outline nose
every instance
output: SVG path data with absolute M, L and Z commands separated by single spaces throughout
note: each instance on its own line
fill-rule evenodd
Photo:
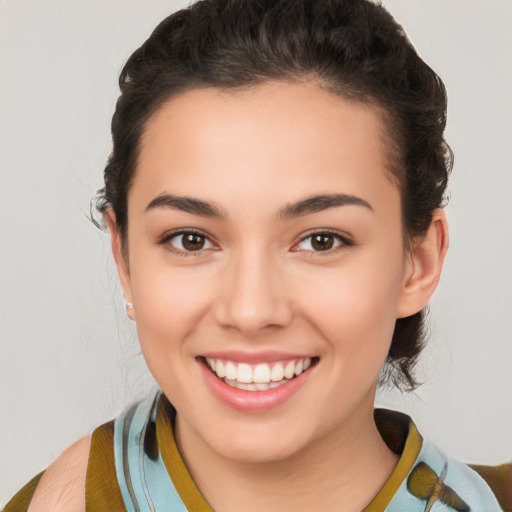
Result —
M 267 250 L 252 248 L 241 249 L 237 254 L 233 254 L 223 276 L 223 281 L 215 302 L 214 313 L 217 322 L 224 327 L 235 328 L 247 337 L 256 337 L 263 331 L 270 328 L 285 327 L 291 322 L 293 311 L 291 297 L 288 296 L 283 269 Z

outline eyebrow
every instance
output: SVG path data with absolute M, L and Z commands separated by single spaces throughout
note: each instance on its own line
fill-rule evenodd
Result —
M 371 205 L 365 200 L 356 196 L 338 193 L 336 194 L 329 194 L 315 195 L 304 199 L 297 202 L 286 205 L 278 214 L 278 218 L 282 220 L 287 220 L 305 215 L 322 211 L 330 208 L 351 205 L 361 206 L 366 208 L 373 212 Z
M 147 211 L 157 208 L 170 208 L 202 216 L 223 219 L 228 216 L 219 208 L 213 204 L 196 198 L 182 196 L 178 196 L 171 194 L 162 194 L 151 201 L 146 208 Z
M 371 205 L 365 200 L 356 196 L 338 193 L 336 194 L 324 194 L 311 196 L 294 203 L 288 204 L 278 212 L 277 217 L 280 220 L 288 220 L 305 215 L 322 211 L 330 208 L 351 205 L 361 206 L 366 208 L 373 212 Z M 146 208 L 146 211 L 158 208 L 170 208 L 201 216 L 220 219 L 227 219 L 227 214 L 221 209 L 212 203 L 195 198 L 184 196 L 178 196 L 166 193 L 158 196 L 150 202 Z

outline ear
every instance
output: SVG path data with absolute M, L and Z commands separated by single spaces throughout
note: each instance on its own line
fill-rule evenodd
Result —
M 402 318 L 415 314 L 424 308 L 428 303 L 436 289 L 440 278 L 444 260 L 449 244 L 448 228 L 444 209 L 435 209 L 433 214 L 431 223 L 425 236 L 415 242 L 409 253 L 409 259 L 403 288 L 398 301 L 397 310 L 397 318 Z
M 117 268 L 120 281 L 124 296 L 127 303 L 133 303 L 130 272 L 127 256 L 123 248 L 122 238 L 117 224 L 115 214 L 112 208 L 107 208 L 104 213 L 104 219 L 109 231 L 112 251 Z M 130 319 L 135 320 L 135 311 L 133 307 L 127 307 L 127 314 Z

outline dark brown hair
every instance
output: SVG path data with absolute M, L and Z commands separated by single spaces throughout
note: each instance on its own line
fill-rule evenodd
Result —
M 386 131 L 384 137 L 388 151 L 390 172 L 401 192 L 405 244 L 426 233 L 434 210 L 442 205 L 452 161 L 451 152 L 443 137 L 446 120 L 446 93 L 442 81 L 417 54 L 401 28 L 383 7 L 367 0 L 201 0 L 163 20 L 143 45 L 134 52 L 122 70 L 119 81 L 121 92 L 112 121 L 113 149 L 104 172 L 105 186 L 96 196 L 95 205 L 100 212 L 111 206 L 124 241 L 127 233 L 127 196 L 136 168 L 141 137 L 148 119 L 168 98 L 191 89 L 204 87 L 241 88 L 273 80 L 293 82 L 314 80 L 321 87 L 350 100 L 372 104 L 381 112 Z M 414 315 L 397 320 L 381 383 L 393 383 L 404 390 L 417 386 L 411 371 L 424 344 L 424 310 Z

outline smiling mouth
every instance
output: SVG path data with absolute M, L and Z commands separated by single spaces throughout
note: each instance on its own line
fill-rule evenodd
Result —
M 214 375 L 228 385 L 234 388 L 249 391 L 265 391 L 270 389 L 274 389 L 283 385 L 297 377 L 319 362 L 319 357 L 309 357 L 285 361 L 278 361 L 271 363 L 248 364 L 206 357 L 202 357 L 203 361 L 207 365 Z

